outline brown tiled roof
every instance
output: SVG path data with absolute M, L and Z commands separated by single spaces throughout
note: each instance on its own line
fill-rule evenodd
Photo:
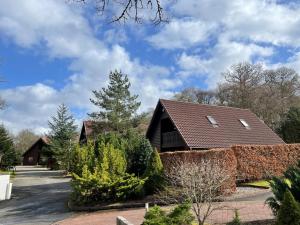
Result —
M 167 112 L 189 148 L 204 148 L 227 147 L 236 144 L 277 144 L 284 143 L 281 138 L 277 135 L 262 121 L 253 113 L 249 110 L 230 107 L 188 103 L 161 99 L 160 102 Z M 211 123 L 208 121 L 207 116 L 211 116 L 218 122 L 218 127 L 213 127 Z M 240 119 L 244 119 L 249 125 L 250 129 L 245 128 L 240 121 Z

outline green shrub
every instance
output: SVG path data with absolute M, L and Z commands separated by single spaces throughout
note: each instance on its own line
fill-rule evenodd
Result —
M 296 202 L 291 192 L 290 191 L 286 191 L 285 195 L 284 193 L 284 198 L 278 212 L 277 218 L 276 225 L 300 225 L 300 210 L 299 203 Z
M 148 177 L 148 179 L 145 184 L 145 190 L 147 194 L 152 194 L 159 190 L 163 187 L 165 183 L 163 175 L 163 165 L 160 158 L 159 154 L 155 148 L 151 155 L 150 159 L 148 163 L 147 168 L 143 177 Z
M 185 204 L 181 204 L 174 208 L 170 214 L 168 215 L 168 219 L 169 223 L 167 224 L 176 225 L 187 225 L 192 224 L 193 220 L 194 222 L 194 217 L 192 213 L 190 212 L 191 208 L 191 204 L 187 203 L 183 203 Z
M 140 197 L 143 192 L 144 179 L 140 179 L 132 175 L 126 173 L 122 175 L 116 176 L 112 179 L 111 177 L 107 176 L 107 174 L 96 168 L 93 173 L 88 170 L 87 166 L 84 166 L 83 171 L 81 176 L 74 174 L 73 176 L 72 183 L 73 191 L 72 196 L 72 200 L 78 205 L 84 205 L 91 204 L 91 205 L 103 202 L 109 202 L 120 201 L 128 199 Z
M 93 171 L 93 169 L 95 166 L 97 161 L 97 157 L 95 155 L 95 148 L 93 143 L 89 141 L 87 145 L 80 146 L 79 144 L 75 146 L 74 147 L 71 154 L 71 159 L 72 157 L 70 168 L 70 172 L 72 172 L 79 175 L 80 174 L 82 174 L 83 167 L 86 165 L 88 168 L 88 170 Z
M 284 176 L 281 178 L 277 177 L 273 177 L 270 183 L 271 188 L 274 195 L 274 197 L 269 197 L 266 201 L 266 202 L 272 210 L 275 216 L 280 208 L 281 202 L 283 201 L 284 195 L 286 191 L 290 191 L 294 198 L 297 202 L 300 202 L 300 161 L 299 161 L 297 166 L 291 167 L 285 172 L 284 171 Z
M 147 166 L 149 160 L 153 151 L 153 149 L 148 139 L 146 139 L 143 135 L 139 135 L 138 138 L 136 145 L 134 146 L 131 152 L 129 161 L 131 162 L 130 166 L 128 169 L 130 173 L 133 173 L 137 175 L 137 176 L 141 176 L 145 173 Z
M 158 206 L 153 206 L 155 207 L 151 207 L 144 217 L 145 219 L 142 225 L 168 225 L 167 217 L 165 212 Z
M 232 221 L 226 224 L 227 225 L 241 225 L 242 224 L 239 216 L 238 210 L 236 208 L 234 217 Z
M 98 160 L 98 165 L 100 168 L 102 173 L 109 177 L 113 178 L 116 176 L 123 175 L 126 171 L 126 161 L 124 153 L 120 150 L 115 148 L 114 146 L 110 144 L 106 144 L 102 143 L 102 144 L 98 146 L 99 155 Z
M 146 213 L 145 218 L 145 219 L 142 225 L 191 225 L 194 219 L 194 217 L 190 211 L 191 207 L 192 206 L 188 203 L 184 203 L 177 206 L 168 214 L 165 213 L 159 206 L 155 206 L 151 208 L 150 208 L 149 212 Z

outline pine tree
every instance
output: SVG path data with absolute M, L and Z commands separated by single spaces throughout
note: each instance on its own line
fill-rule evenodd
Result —
M 8 132 L 3 125 L 0 125 L 0 167 L 7 167 L 15 165 L 17 158 L 16 151 L 15 151 L 12 138 L 9 136 Z
M 300 210 L 299 203 L 297 203 L 290 191 L 288 191 L 284 194 L 284 198 L 279 210 L 277 218 L 276 225 L 300 225 Z
M 107 88 L 103 88 L 99 91 L 94 90 L 93 93 L 95 98 L 90 100 L 94 105 L 100 108 L 100 111 L 89 114 L 92 119 L 96 121 L 106 121 L 108 126 L 114 131 L 121 132 L 128 128 L 132 126 L 132 121 L 133 117 L 140 105 L 140 102 L 137 101 L 138 95 L 132 95 L 129 90 L 131 85 L 127 76 L 121 72 L 115 71 L 110 73 L 109 78 L 110 82 Z
M 50 148 L 52 156 L 55 160 L 57 164 L 55 165 L 59 168 L 69 171 L 72 145 L 72 141 L 74 140 L 76 133 L 77 126 L 75 125 L 75 121 L 73 117 L 70 113 L 66 105 L 62 104 L 58 108 L 56 116 L 52 116 L 52 121 L 48 121 L 48 123 L 50 130 L 49 136 L 50 140 Z

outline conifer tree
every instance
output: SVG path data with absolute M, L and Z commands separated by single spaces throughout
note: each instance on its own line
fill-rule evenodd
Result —
M 16 152 L 15 151 L 12 138 L 9 136 L 8 132 L 3 125 L 0 125 L 0 166 L 3 167 L 14 166 L 17 160 Z
M 299 203 L 297 203 L 290 191 L 286 191 L 285 195 L 284 193 L 284 198 L 279 210 L 277 218 L 276 225 L 300 225 L 300 210 Z
M 132 126 L 132 120 L 138 109 L 141 103 L 137 101 L 138 95 L 132 95 L 129 90 L 131 85 L 127 76 L 120 71 L 110 72 L 109 79 L 109 84 L 107 88 L 103 88 L 99 91 L 93 90 L 94 98 L 89 100 L 96 106 L 99 107 L 99 111 L 89 114 L 92 119 L 96 121 L 106 121 L 109 128 L 115 131 L 122 133 L 127 128 Z
M 58 108 L 56 116 L 52 116 L 52 121 L 48 121 L 48 123 L 50 130 L 49 136 L 50 140 L 50 149 L 52 156 L 55 160 L 57 164 L 55 165 L 59 168 L 69 171 L 71 155 L 72 143 L 75 137 L 76 133 L 77 126 L 75 125 L 75 121 L 73 117 L 69 112 L 68 108 L 65 104 L 61 104 Z
M 163 176 L 163 165 L 158 152 L 155 148 L 152 153 L 145 172 L 144 177 L 148 177 L 148 179 L 145 184 L 145 189 L 147 194 L 152 194 L 164 186 L 165 182 Z

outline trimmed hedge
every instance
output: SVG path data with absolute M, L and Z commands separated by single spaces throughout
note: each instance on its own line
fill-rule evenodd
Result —
M 280 145 L 240 145 L 232 146 L 231 148 L 234 152 L 237 162 L 237 180 L 242 181 L 252 181 L 256 180 L 267 179 L 273 176 L 282 176 L 283 172 L 287 170 L 289 166 L 296 165 L 300 157 L 300 144 L 282 144 Z
M 159 153 L 165 169 L 168 170 L 168 165 L 174 160 L 185 160 L 200 161 L 203 157 L 212 161 L 217 160 L 231 175 L 226 185 L 228 186 L 230 190 L 234 191 L 236 187 L 235 185 L 236 181 L 252 181 L 264 179 L 268 179 L 273 176 L 282 176 L 284 171 L 286 171 L 289 167 L 297 164 L 298 160 L 300 160 L 300 144 L 282 144 L 278 145 L 236 145 L 226 149 L 216 149 L 192 151 L 180 151 Z
M 171 164 L 177 161 L 179 161 L 200 162 L 201 159 L 210 160 L 213 164 L 218 162 L 221 167 L 226 171 L 228 171 L 229 179 L 225 182 L 223 190 L 224 193 L 233 193 L 236 189 L 236 172 L 237 164 L 235 156 L 233 150 L 229 149 L 210 149 L 212 150 L 186 151 L 181 151 L 169 152 L 159 153 L 165 170 L 167 171 Z

